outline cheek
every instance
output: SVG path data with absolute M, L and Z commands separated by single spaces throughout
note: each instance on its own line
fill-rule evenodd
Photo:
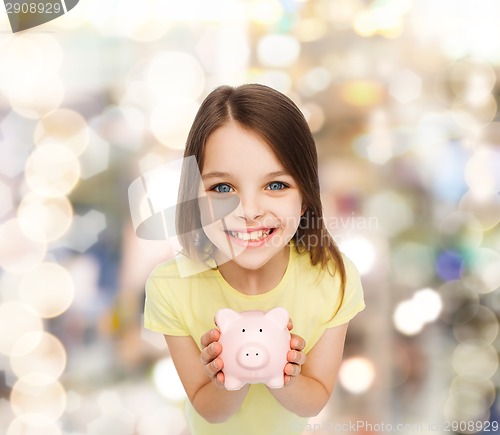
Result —
M 214 222 L 214 223 L 202 226 L 202 229 L 205 235 L 212 245 L 216 247 L 219 250 L 224 249 L 227 245 L 227 237 L 220 228 L 220 222 Z
M 289 198 L 285 198 L 278 204 L 276 204 L 276 211 L 280 213 L 281 216 L 286 216 L 292 221 L 297 219 L 297 223 L 302 214 L 303 210 L 301 199 L 299 195 Z
M 219 202 L 214 200 L 210 195 L 206 195 L 198 199 L 198 203 L 200 212 L 200 218 L 203 228 L 213 227 L 216 223 L 220 223 L 221 219 L 225 216 Z
M 209 198 L 206 194 L 198 198 L 198 208 L 202 229 L 209 240 L 213 241 L 212 240 L 217 233 L 219 232 L 218 229 L 220 221 L 214 221 L 214 216 L 212 206 Z
M 213 195 L 209 194 L 199 199 L 198 201 L 200 212 L 200 218 L 203 226 L 211 224 L 215 222 L 220 222 L 232 214 L 239 205 L 239 200 L 238 196 L 231 194 L 224 195 L 220 194 Z
M 200 198 L 198 202 L 200 215 L 200 220 L 203 227 L 204 228 L 208 227 L 214 222 L 214 218 L 211 205 L 209 199 L 208 201 L 207 197 L 202 197 L 204 198 Z
M 213 223 L 205 224 L 202 228 L 207 238 L 214 244 L 219 244 L 221 240 L 225 240 L 226 239 L 226 235 L 221 231 L 220 226 L 220 222 L 215 222 Z
M 280 210 L 275 210 L 276 214 L 279 218 L 283 227 L 286 228 L 286 232 L 294 233 L 297 229 L 300 223 L 301 211 L 300 204 L 299 206 L 288 204 L 280 208 Z
M 288 219 L 288 223 L 287 227 L 288 227 L 290 231 L 294 233 L 298 228 L 300 223 L 300 215 Z

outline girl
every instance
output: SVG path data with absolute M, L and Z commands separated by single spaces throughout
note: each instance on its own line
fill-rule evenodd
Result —
M 152 272 L 146 286 L 145 327 L 164 334 L 171 355 L 188 397 L 187 416 L 192 435 L 254 434 L 301 434 L 307 423 L 307 417 L 317 415 L 328 402 L 333 389 L 342 355 L 348 323 L 365 305 L 359 276 L 353 264 L 341 254 L 324 226 L 320 198 L 317 155 L 311 132 L 301 112 L 289 98 L 266 86 L 253 84 L 233 88 L 226 86 L 215 89 L 201 105 L 188 136 L 185 157 L 195 156 L 201 176 L 201 185 L 193 185 L 193 174 L 183 173 L 179 195 L 178 232 L 186 257 L 191 262 L 203 262 L 214 266 L 189 277 L 180 274 L 176 260 L 161 264 Z M 269 389 L 263 384 L 247 385 L 237 392 L 224 390 L 223 360 L 219 357 L 222 348 L 218 341 L 220 333 L 212 321 L 218 308 L 228 307 L 237 311 L 270 309 L 277 306 L 286 307 L 290 316 L 289 329 L 293 331 L 283 375 L 285 383 L 282 389 Z M 232 199 L 234 204 L 221 216 L 219 204 Z M 188 201 L 196 191 L 205 201 Z

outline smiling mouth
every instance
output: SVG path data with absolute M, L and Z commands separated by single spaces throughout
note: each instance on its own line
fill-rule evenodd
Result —
M 243 232 L 227 230 L 225 233 L 232 237 L 236 238 L 243 241 L 258 241 L 262 240 L 266 238 L 276 230 L 276 228 L 270 228 L 249 232 Z

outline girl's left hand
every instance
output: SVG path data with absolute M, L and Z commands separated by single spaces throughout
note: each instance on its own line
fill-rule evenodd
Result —
M 291 334 L 290 347 L 292 350 L 288 351 L 287 358 L 288 362 L 285 366 L 284 371 L 284 380 L 285 386 L 290 385 L 294 382 L 301 372 L 301 367 L 306 361 L 306 354 L 302 352 L 306 345 L 305 340 L 301 337 L 295 334 Z M 290 330 L 294 327 L 292 321 L 290 318 L 288 325 L 288 329 Z

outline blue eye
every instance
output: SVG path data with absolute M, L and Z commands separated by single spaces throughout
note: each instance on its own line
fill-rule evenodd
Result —
M 222 193 L 230 193 L 232 190 L 231 186 L 230 186 L 227 184 L 222 183 L 213 187 L 211 190 L 214 190 L 215 192 Z
M 287 187 L 284 183 L 275 181 L 277 182 L 272 182 L 268 185 L 268 189 L 271 190 L 281 190 Z

